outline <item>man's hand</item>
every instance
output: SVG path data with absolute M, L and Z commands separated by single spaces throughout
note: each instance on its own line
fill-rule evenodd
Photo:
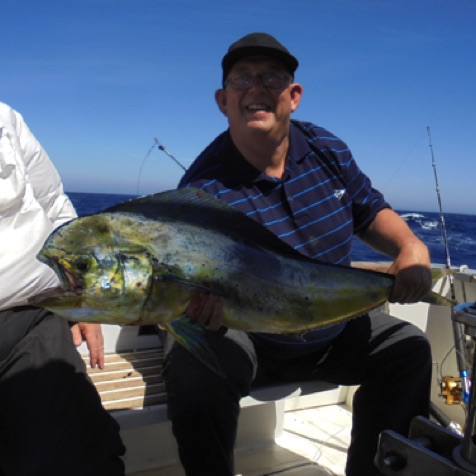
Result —
M 408 303 L 414 303 L 420 301 L 431 289 L 432 283 L 430 259 L 427 248 L 422 242 L 419 241 L 412 244 L 408 244 L 395 260 L 389 270 L 390 273 L 395 274 L 395 284 L 389 298 L 389 302 Z
M 207 293 L 197 293 L 192 299 L 185 313 L 193 320 L 201 324 L 207 329 L 211 331 L 217 331 L 223 324 L 223 299 L 219 296 Z
M 104 370 L 104 343 L 102 331 L 100 324 L 84 323 L 76 323 L 71 328 L 74 344 L 77 346 L 81 345 L 84 337 L 86 341 L 90 356 L 90 364 L 91 368 L 97 367 Z
M 401 270 L 395 277 L 395 283 L 390 296 L 389 297 L 389 302 L 406 303 L 413 303 L 421 301 L 421 299 L 425 297 L 431 289 L 432 280 L 431 279 L 431 272 L 426 267 L 420 266 L 414 266 Z
M 403 219 L 391 209 L 382 209 L 368 228 L 358 235 L 361 239 L 375 249 L 393 258 L 394 262 L 388 271 L 395 275 L 395 284 L 389 298 L 389 302 L 410 303 L 418 302 L 430 291 L 432 283 L 430 255 L 427 247 L 411 230 Z

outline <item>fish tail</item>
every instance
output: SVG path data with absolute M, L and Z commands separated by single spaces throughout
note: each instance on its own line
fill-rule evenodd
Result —
M 430 304 L 444 306 L 453 306 L 457 304 L 456 302 L 437 293 L 433 291 L 431 291 L 420 301 Z
M 438 279 L 453 275 L 458 271 L 455 269 L 449 269 L 441 267 L 442 268 L 432 268 L 431 271 L 431 278 L 433 282 L 438 280 Z

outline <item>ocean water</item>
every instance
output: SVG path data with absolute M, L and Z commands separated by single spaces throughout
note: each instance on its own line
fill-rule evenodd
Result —
M 449 254 L 449 259 L 452 266 L 467 266 L 476 270 L 476 215 L 445 213 L 444 218 Z M 397 210 L 405 219 L 416 235 L 426 243 L 430 250 L 432 262 L 442 264 L 447 264 L 447 257 L 445 243 L 443 238 L 441 221 L 439 213 L 421 212 L 414 210 Z M 134 198 L 134 195 L 88 193 L 72 193 L 68 193 L 76 209 L 79 216 L 95 213 L 115 204 Z M 355 238 L 353 242 L 352 260 L 357 261 L 364 261 L 387 260 L 388 258 L 372 250 Z
M 450 265 L 458 267 L 465 266 L 476 270 L 476 215 L 445 213 L 444 218 Z M 399 214 L 405 218 L 412 231 L 429 247 L 432 263 L 447 264 L 446 248 L 442 230 L 441 218 L 439 213 L 396 210 Z M 353 259 L 367 261 L 378 260 L 381 255 L 371 250 L 357 239 L 353 241 Z

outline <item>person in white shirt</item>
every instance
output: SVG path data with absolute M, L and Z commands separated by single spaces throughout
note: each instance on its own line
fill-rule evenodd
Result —
M 0 476 L 124 476 L 124 464 L 121 458 L 125 451 L 116 422 L 102 407 L 97 390 L 87 377 L 85 365 L 75 346 L 86 340 L 90 353 L 90 366 L 104 367 L 103 339 L 100 325 L 82 323 L 71 326 L 66 320 L 47 311 L 28 305 L 28 298 L 39 292 L 59 284 L 55 272 L 35 258 L 50 232 L 65 222 L 76 217 L 74 207 L 64 192 L 60 176 L 43 148 L 31 132 L 20 114 L 0 101 Z

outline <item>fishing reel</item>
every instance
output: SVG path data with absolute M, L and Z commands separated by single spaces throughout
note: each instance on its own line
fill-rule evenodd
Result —
M 460 405 L 464 406 L 469 403 L 470 389 L 471 385 L 470 380 L 470 372 L 466 370 L 460 370 L 460 377 L 450 376 L 451 375 L 442 376 L 439 382 L 440 388 L 440 397 L 442 397 L 446 405 Z M 465 342 L 463 349 L 466 355 L 464 360 L 466 364 L 465 368 L 473 368 L 474 352 L 474 340 L 470 339 Z
M 463 405 L 467 402 L 464 401 L 463 392 L 462 379 L 457 377 L 449 376 L 443 376 L 440 385 L 440 396 L 444 399 L 444 403 L 448 405 Z
M 466 324 L 465 328 L 466 334 L 461 336 L 459 343 L 456 350 L 459 361 L 460 373 L 459 377 L 451 376 L 442 376 L 439 382 L 440 390 L 439 396 L 444 399 L 444 403 L 448 405 L 460 405 L 464 406 L 469 403 L 470 389 L 471 385 L 470 378 L 471 376 L 469 371 L 464 369 L 469 369 L 474 367 L 475 343 L 475 338 L 471 335 L 475 332 Z M 467 313 L 472 311 L 473 307 L 466 305 L 463 312 Z M 461 309 L 455 311 L 461 315 Z M 459 317 L 456 317 L 455 322 Z

